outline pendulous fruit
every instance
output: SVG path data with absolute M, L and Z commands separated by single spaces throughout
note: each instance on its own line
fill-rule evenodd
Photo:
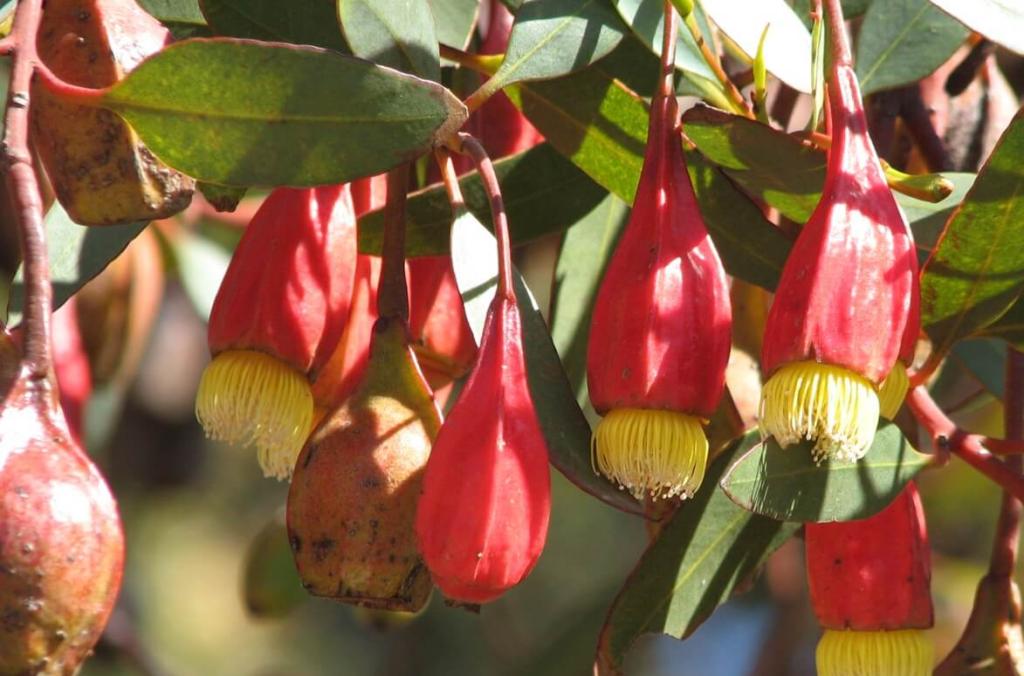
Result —
M 369 361 L 357 387 L 342 406 L 329 415 L 312 434 L 297 460 L 288 498 L 287 525 L 293 555 L 304 586 L 310 593 L 372 608 L 413 612 L 425 605 L 433 585 L 417 549 L 413 526 L 425 465 L 440 424 L 440 415 L 408 342 L 406 324 L 398 318 L 380 318 L 374 326 Z
M 23 372 L 6 386 L 0 413 L 0 576 L 0 674 L 73 675 L 99 638 L 114 605 L 121 583 L 124 554 L 124 540 L 116 504 L 101 474 L 71 437 L 48 380 L 33 379 Z
M 106 225 L 161 218 L 171 215 L 189 205 L 195 181 L 163 164 L 142 144 L 135 132 L 113 112 L 67 103 L 38 82 L 32 86 L 32 123 L 34 140 L 57 198 L 75 222 L 85 225 Z M 168 30 L 131 0 L 47 0 L 37 42 L 39 55 L 55 74 L 73 85 L 101 88 L 115 83 L 147 57 L 163 48 L 171 40 Z

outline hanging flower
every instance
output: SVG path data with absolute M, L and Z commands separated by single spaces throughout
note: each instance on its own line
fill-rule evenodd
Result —
M 807 524 L 805 533 L 808 577 L 813 608 L 825 631 L 817 650 L 818 676 L 926 676 L 933 672 L 933 646 L 924 630 L 933 626 L 933 610 L 930 592 L 930 557 L 923 511 L 916 486 L 911 482 L 887 508 L 868 519 L 838 523 Z
M 606 272 L 596 300 L 588 350 L 588 387 L 593 406 L 604 416 L 595 431 L 592 448 L 596 468 L 638 497 L 648 494 L 654 497 L 692 496 L 702 482 L 709 446 L 701 424 L 712 415 L 722 395 L 730 347 L 731 315 L 729 289 L 722 264 L 702 220 L 685 165 L 677 123 L 677 105 L 674 97 L 661 95 L 652 102 L 647 150 L 631 217 Z
M 829 83 L 832 138 L 825 184 L 820 202 L 800 234 L 786 262 L 766 326 L 762 354 L 762 370 L 768 378 L 763 389 L 760 415 L 762 429 L 784 447 L 806 439 L 815 440 L 815 459 L 835 458 L 853 460 L 863 457 L 872 441 L 879 416 L 878 387 L 894 366 L 908 322 L 916 278 L 916 254 L 903 217 L 889 189 L 870 138 L 857 81 L 844 42 L 835 60 Z
M 210 316 L 208 340 L 214 359 L 204 372 L 197 395 L 196 414 L 210 437 L 233 443 L 255 445 L 265 475 L 287 479 L 312 425 L 314 408 L 310 387 L 339 341 L 348 314 L 356 256 L 355 219 L 348 185 L 304 189 L 278 188 L 267 197 L 242 237 L 215 300 Z

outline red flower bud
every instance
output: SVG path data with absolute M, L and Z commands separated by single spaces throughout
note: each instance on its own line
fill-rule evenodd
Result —
M 352 291 L 356 252 L 355 217 L 348 185 L 304 189 L 278 188 L 267 197 L 243 235 L 219 290 L 210 317 L 208 340 L 214 360 L 204 373 L 197 397 L 196 414 L 211 437 L 232 442 L 256 444 L 265 474 L 286 479 L 313 423 L 313 399 L 309 386 L 337 346 L 347 318 Z
M 526 577 L 537 561 L 545 544 L 550 512 L 550 483 L 547 448 L 527 385 L 519 310 L 513 297 L 499 292 L 489 310 L 477 363 L 461 395 L 441 429 L 429 457 L 416 518 L 416 530 L 422 555 L 437 585 L 448 598 L 469 603 L 490 602 Z
M 411 342 L 424 375 L 432 388 L 436 389 L 465 374 L 475 359 L 476 348 L 455 280 L 449 256 L 426 256 L 408 259 L 406 263 L 406 277 L 409 289 L 409 327 Z M 325 409 L 338 406 L 353 390 L 366 368 L 373 325 L 377 317 L 376 304 L 381 258 L 377 256 L 358 254 L 351 306 L 345 332 L 321 377 L 314 385 L 314 395 L 319 406 Z M 355 181 L 352 186 L 356 217 L 383 207 L 386 197 L 386 174 Z
M 930 674 L 932 666 L 932 645 L 921 630 L 933 626 L 933 609 L 930 594 L 930 555 L 923 511 L 916 487 L 912 482 L 886 509 L 867 519 L 838 523 L 807 523 L 806 528 L 806 546 L 808 578 L 814 611 L 826 631 L 817 654 L 819 676 L 872 675 L 914 676 Z
M 854 72 L 847 59 L 836 61 L 829 82 L 832 138 L 825 184 L 819 204 L 801 232 L 785 264 L 767 322 L 762 353 L 762 368 L 768 379 L 763 392 L 761 416 L 762 428 L 784 446 L 806 439 L 816 439 L 815 457 L 860 458 L 873 440 L 879 413 L 878 386 L 892 369 L 900 350 L 915 288 L 916 255 L 907 225 L 890 191 L 868 133 L 863 106 Z
M 722 395 L 730 348 L 731 316 L 729 290 L 723 266 L 703 223 L 685 165 L 677 123 L 677 105 L 674 98 L 662 96 L 654 99 L 645 159 L 631 217 L 606 272 L 596 300 L 588 350 L 588 387 L 595 410 L 605 415 L 595 432 L 593 453 L 598 469 L 636 495 L 691 497 L 702 482 L 709 447 L 700 423 L 712 415 Z

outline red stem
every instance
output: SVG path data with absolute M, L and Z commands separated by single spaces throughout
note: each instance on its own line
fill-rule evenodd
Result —
M 675 57 L 677 37 L 677 30 L 676 13 L 670 0 L 664 0 L 663 4 L 664 18 L 663 43 L 661 53 L 661 79 L 660 94 L 665 97 L 674 95 L 674 83 Z
M 462 150 L 473 159 L 489 198 L 498 249 L 498 278 L 497 293 L 510 300 L 515 301 L 511 269 L 510 238 L 507 219 L 499 184 L 491 161 L 482 145 L 471 135 L 460 132 L 459 137 L 462 144 Z
M 951 452 L 999 485 L 1006 491 L 1018 499 L 1024 499 L 1024 476 L 1013 468 L 992 455 L 983 445 L 985 437 L 964 432 L 941 410 L 924 387 L 920 385 L 913 388 L 908 394 L 906 403 L 917 420 L 929 433 L 937 450 L 937 462 L 942 463 Z
M 833 65 L 843 65 L 852 66 L 853 61 L 845 26 L 845 22 L 840 0 L 825 0 L 826 4 L 829 28 L 832 35 L 832 51 Z
M 1022 500 L 1004 490 L 990 562 L 989 573 L 994 576 L 1012 577 L 1016 562 L 1022 513 Z M 1024 355 L 1010 347 L 1008 354 L 1006 369 L 1004 405 L 1005 433 L 1008 440 L 1019 441 L 1024 437 Z M 1020 476 L 1023 458 L 1018 454 L 1006 460 L 1006 466 Z
M 51 366 L 51 327 L 52 293 L 43 220 L 43 204 L 29 146 L 29 120 L 30 88 L 34 69 L 37 65 L 36 37 L 41 18 L 42 0 L 23 0 L 17 4 L 13 34 L 15 44 L 7 104 L 2 149 L 7 168 L 6 179 L 19 230 L 24 264 L 25 290 L 24 315 L 24 351 L 23 366 L 30 378 L 39 382 L 47 381 Z
M 385 220 L 382 248 L 382 262 L 377 303 L 378 316 L 382 318 L 396 318 L 407 322 L 409 317 L 408 296 L 405 269 L 405 213 L 409 176 L 409 163 L 403 163 L 387 173 L 387 197 L 384 216 Z

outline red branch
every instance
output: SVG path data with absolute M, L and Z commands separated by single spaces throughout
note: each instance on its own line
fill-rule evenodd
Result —
M 924 387 L 919 385 L 915 387 L 908 393 L 906 403 L 917 420 L 929 433 L 936 449 L 937 463 L 944 463 L 951 452 L 992 480 L 1017 499 L 1024 500 L 1024 476 L 989 452 L 984 446 L 987 437 L 968 433 L 959 428 L 938 406 Z
M 497 292 L 514 302 L 515 298 L 513 289 L 510 238 L 506 213 L 498 180 L 491 161 L 481 143 L 469 134 L 459 133 L 459 139 L 462 144 L 462 151 L 473 159 L 489 199 L 498 249 L 498 279 Z
M 39 62 L 36 46 L 36 37 L 41 19 L 42 0 L 23 0 L 17 5 L 12 36 L 14 40 L 12 72 L 7 102 L 2 150 L 6 173 L 7 186 L 12 200 L 20 235 L 25 274 L 24 331 L 24 353 L 23 366 L 30 378 L 37 382 L 46 382 L 51 367 L 51 329 L 52 291 L 50 285 L 47 252 L 43 222 L 43 206 L 29 145 L 29 120 L 30 88 L 34 71 Z

